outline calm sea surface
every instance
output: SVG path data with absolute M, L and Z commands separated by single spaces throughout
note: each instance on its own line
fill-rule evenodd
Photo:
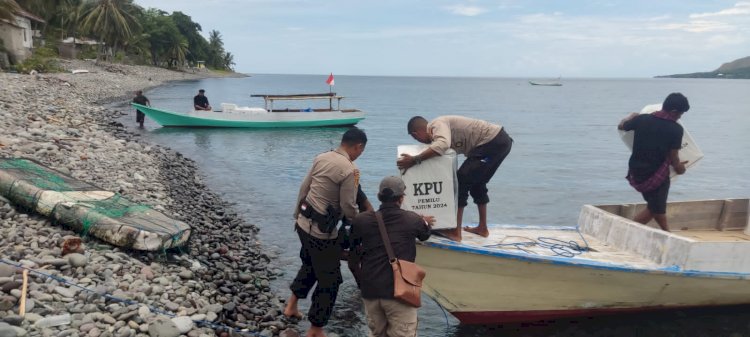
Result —
M 616 132 L 616 123 L 629 112 L 638 111 L 646 104 L 660 103 L 669 92 L 683 92 L 692 105 L 681 121 L 705 154 L 705 158 L 671 185 L 671 201 L 712 198 L 749 197 L 750 173 L 750 80 L 666 79 L 566 79 L 562 87 L 533 87 L 524 79 L 336 76 L 335 92 L 346 97 L 341 106 L 364 110 L 368 117 L 358 125 L 368 133 L 369 141 L 365 152 L 356 163 L 363 172 L 362 185 L 376 206 L 376 186 L 382 177 L 395 174 L 396 146 L 415 142 L 407 135 L 405 123 L 413 114 L 429 118 L 456 113 L 501 124 L 515 141 L 512 151 L 490 183 L 490 223 L 575 225 L 582 204 L 642 202 L 640 195 L 630 188 L 624 178 L 629 154 Z M 277 130 L 250 130 L 162 128 L 147 118 L 145 130 L 139 130 L 147 140 L 175 149 L 198 162 L 211 188 L 233 203 L 243 216 L 260 227 L 260 238 L 268 250 L 278 255 L 277 266 L 286 272 L 274 285 L 282 297 L 288 297 L 288 285 L 299 267 L 298 241 L 291 216 L 299 186 L 315 155 L 336 147 L 345 128 L 324 128 Z M 430 299 L 420 311 L 420 336 L 601 336 L 750 336 L 748 308 L 675 312 L 504 326 L 459 326 L 457 320 L 446 316 Z M 262 101 L 249 95 L 327 92 L 326 76 L 288 75 L 257 75 L 239 79 L 212 79 L 175 83 L 146 92 L 153 106 L 176 111 L 190 110 L 196 90 L 203 88 L 215 110 L 223 102 L 262 107 Z M 344 267 L 345 279 L 329 330 L 343 336 L 365 336 L 367 331 L 356 285 Z M 463 221 L 477 222 L 476 209 L 470 203 Z M 286 105 L 292 107 L 313 107 L 328 104 L 322 102 Z M 134 125 L 134 116 L 127 116 L 124 123 Z M 472 287 L 471 279 L 455 287 Z M 310 301 L 301 302 L 305 311 Z

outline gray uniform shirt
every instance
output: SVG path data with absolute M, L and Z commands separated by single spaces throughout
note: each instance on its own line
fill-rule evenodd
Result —
M 497 136 L 502 129 L 502 126 L 494 124 L 485 121 L 459 116 L 449 115 L 439 117 L 428 123 L 427 128 L 432 137 L 430 148 L 439 154 L 443 156 L 448 149 L 453 149 L 459 154 L 469 154 L 473 149 L 490 141 Z
M 299 227 L 310 235 L 319 239 L 335 239 L 338 234 L 336 230 L 329 234 L 320 231 L 316 223 L 301 214 L 298 205 L 304 198 L 319 214 L 326 214 L 326 209 L 329 204 L 341 210 L 344 217 L 351 220 L 358 214 L 358 208 L 356 202 L 359 180 L 359 170 L 344 150 L 342 148 L 320 154 L 314 159 L 312 167 L 302 182 L 295 207 L 294 217 Z

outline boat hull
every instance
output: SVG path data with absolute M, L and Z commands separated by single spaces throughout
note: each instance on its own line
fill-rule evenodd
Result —
M 527 321 L 675 308 L 746 304 L 750 303 L 750 282 L 745 274 L 681 272 L 662 270 L 633 269 L 622 267 L 597 265 L 517 254 L 487 254 L 458 247 L 450 247 L 434 242 L 418 245 L 417 262 L 428 272 L 422 289 L 464 324 L 483 324 Z
M 354 125 L 366 117 L 363 112 L 356 110 L 351 112 L 345 111 L 305 112 L 276 112 L 259 114 L 247 113 L 243 114 L 208 111 L 177 113 L 132 103 L 131 105 L 159 124 L 166 127 L 210 127 L 233 128 L 284 128 L 307 127 L 342 126 Z

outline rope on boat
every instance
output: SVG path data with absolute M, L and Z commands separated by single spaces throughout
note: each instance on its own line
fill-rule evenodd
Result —
M 576 231 L 584 242 L 586 246 L 581 246 L 577 241 L 571 240 L 567 242 L 559 239 L 548 237 L 538 237 L 535 239 L 523 236 L 507 236 L 497 244 L 486 245 L 483 247 L 492 248 L 514 248 L 529 254 L 539 254 L 527 248 L 535 246 L 548 249 L 556 256 L 572 258 L 589 250 L 589 246 L 587 242 L 576 226 Z M 501 243 L 511 237 L 525 239 L 526 241 L 507 243 Z

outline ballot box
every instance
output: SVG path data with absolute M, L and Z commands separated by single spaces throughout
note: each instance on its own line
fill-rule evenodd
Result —
M 451 229 L 456 228 L 457 198 L 458 183 L 456 178 L 457 158 L 455 151 L 449 150 L 443 155 L 430 158 L 408 169 L 405 173 L 401 171 L 401 176 L 406 186 L 405 196 L 402 208 L 423 215 L 430 215 L 435 217 L 435 223 L 432 229 Z M 396 148 L 398 158 L 402 154 L 417 155 L 426 149 L 427 145 L 401 145 Z

